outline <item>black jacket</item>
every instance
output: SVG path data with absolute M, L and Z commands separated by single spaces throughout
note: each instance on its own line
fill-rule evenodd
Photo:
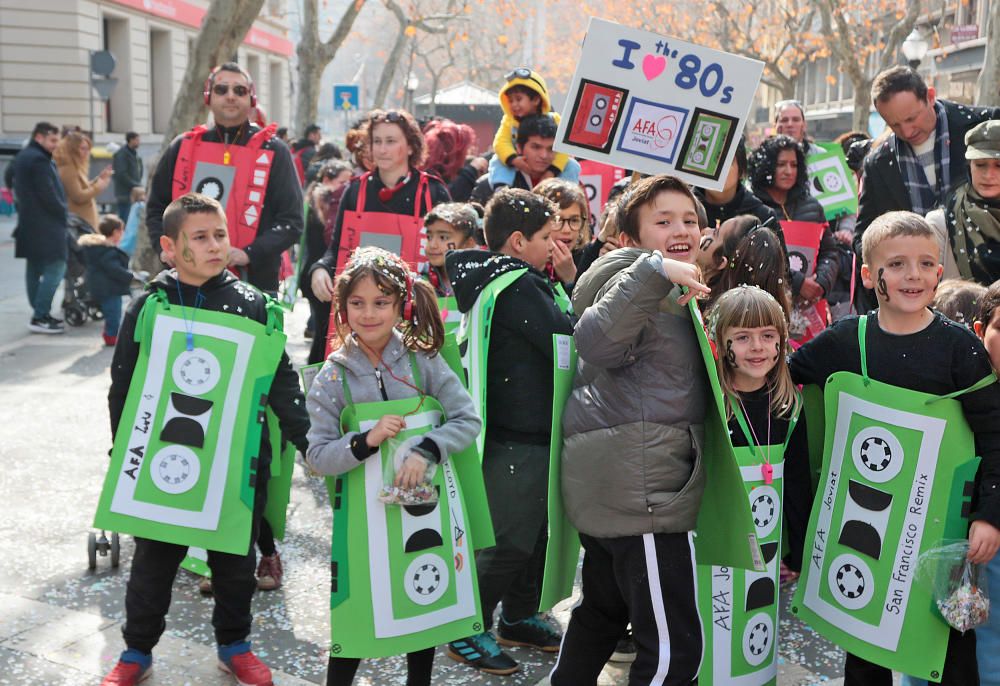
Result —
M 903 388 L 935 395 L 943 395 L 967 388 L 992 373 L 987 353 L 977 336 L 964 326 L 956 325 L 937 311 L 931 324 L 921 331 L 907 335 L 895 335 L 884 332 L 878 325 L 878 311 L 869 316 L 866 334 L 867 368 L 872 379 Z M 979 482 L 978 497 L 974 499 L 971 520 L 982 519 L 1000 528 L 1000 385 L 995 383 L 987 387 L 958 397 L 966 420 L 975 435 L 975 447 L 982 460 L 977 478 Z M 793 381 L 798 384 L 818 384 L 822 389 L 831 373 L 845 371 L 860 375 L 861 371 L 858 337 L 858 317 L 852 316 L 840 320 L 798 349 L 790 358 L 790 369 Z
M 68 259 L 67 238 L 68 212 L 65 191 L 49 152 L 33 140 L 14 159 L 14 183 L 18 212 L 18 223 L 14 232 L 16 243 L 15 256 L 45 262 Z
M 470 200 L 473 191 L 478 181 L 479 173 L 470 163 L 466 163 L 458 172 L 448 185 L 450 194 L 454 202 L 465 202 Z
M 114 174 L 113 179 L 116 202 L 129 202 L 131 193 L 133 187 L 142 186 L 143 162 L 138 153 L 126 144 L 114 153 L 112 163 Z M 128 217 L 122 217 L 123 222 Z
M 81 248 L 86 269 L 86 282 L 91 297 L 98 301 L 113 296 L 129 295 L 134 273 L 128 268 L 129 256 L 116 245 L 110 244 L 102 234 L 86 234 L 79 239 L 78 244 Z
M 287 146 L 278 137 L 273 137 L 261 147 L 274 151 L 272 164 L 257 233 L 253 242 L 244 249 L 250 260 L 246 281 L 264 291 L 275 292 L 278 288 L 281 253 L 297 243 L 303 231 L 303 205 L 302 190 Z M 162 228 L 163 212 L 172 200 L 174 170 L 182 139 L 180 135 L 171 144 L 160 160 L 154 172 L 146 210 L 146 224 L 152 245 L 158 249 Z M 206 132 L 203 139 L 207 142 L 223 142 L 222 135 L 234 137 L 238 128 L 226 129 L 217 127 Z M 232 140 L 232 144 L 245 145 L 260 128 L 250 124 L 240 138 Z
M 419 175 L 411 171 L 409 181 L 391 196 L 388 202 L 384 203 L 378 198 L 378 191 L 385 187 L 378 173 L 373 173 L 368 179 L 364 211 L 373 212 L 381 212 L 413 216 L 415 196 L 419 183 Z M 323 255 L 312 268 L 325 267 L 331 274 L 335 271 L 345 211 L 356 211 L 361 180 L 359 177 L 352 180 L 341 200 L 330 244 Z M 434 205 L 450 201 L 450 197 L 447 188 L 441 180 L 430 175 L 428 180 L 431 203 L 431 207 L 427 207 L 422 193 L 420 199 L 419 216 L 424 217 Z
M 806 187 L 801 185 L 793 188 L 788 192 L 786 200 L 783 206 L 775 201 L 765 189 L 755 188 L 754 192 L 758 199 L 775 213 L 779 220 L 783 220 L 787 214 L 789 220 L 827 224 L 822 205 L 810 195 Z M 814 276 L 826 295 L 833 291 L 840 271 L 840 254 L 836 240 L 827 226 L 824 230 L 821 237 Z M 805 277 L 801 272 L 791 272 L 792 292 L 794 296 L 798 295 Z M 782 234 L 782 242 L 785 242 Z
M 477 180 L 468 201 L 479 203 L 485 207 L 497 189 L 491 185 L 488 174 L 484 174 Z M 514 178 L 514 182 L 510 187 L 531 191 L 532 188 L 522 172 L 516 172 Z
M 179 304 L 176 270 L 167 270 L 159 274 L 149 285 L 146 293 L 132 301 L 125 312 L 111 366 L 111 385 L 108 396 L 112 435 L 117 431 L 138 357 L 141 343 L 133 341 L 137 318 L 152 289 L 160 289 L 171 303 Z M 268 405 L 277 416 L 283 436 L 304 453 L 307 447 L 306 436 L 310 425 L 298 376 L 291 366 L 287 353 L 283 353 L 268 393 Z M 267 322 L 266 303 L 259 291 L 242 283 L 230 272 L 224 271 L 200 287 L 200 291 L 205 299 L 201 307 L 208 310 L 235 312 L 238 306 L 246 317 L 262 323 Z M 188 305 L 194 302 L 198 288 L 181 283 L 180 288 L 184 303 Z M 270 461 L 270 446 L 265 430 L 261 440 L 261 459 L 267 465 Z
M 859 258 L 861 254 L 861 236 L 873 220 L 884 213 L 895 210 L 912 210 L 912 205 L 901 174 L 895 152 L 895 136 L 889 136 L 876 148 L 872 149 L 864 162 L 859 199 L 858 217 L 855 229 L 854 248 Z M 950 135 L 950 170 L 951 188 L 947 189 L 949 193 L 968 180 L 968 164 L 965 158 L 965 133 L 983 121 L 1000 118 L 1000 108 L 971 107 L 948 101 L 940 100 L 945 109 Z
M 751 192 L 741 183 L 737 187 L 736 193 L 733 199 L 728 203 L 721 205 L 712 204 L 706 199 L 704 190 L 700 188 L 693 189 L 696 196 L 702 203 L 706 211 L 709 226 L 714 227 L 731 218 L 740 215 L 749 214 L 757 217 L 763 225 L 768 219 L 779 219 L 778 213 L 763 203 L 755 194 Z M 772 222 L 773 230 L 780 231 L 776 223 Z
M 497 299 L 493 312 L 489 345 L 486 385 L 486 438 L 542 445 L 549 445 L 551 433 L 553 382 L 552 334 L 573 334 L 573 321 L 555 304 L 552 288 L 547 277 L 517 258 L 480 250 L 450 251 L 446 257 L 446 268 L 451 280 L 459 310 L 469 312 L 484 287 L 502 274 L 526 267 L 527 272 L 505 289 Z

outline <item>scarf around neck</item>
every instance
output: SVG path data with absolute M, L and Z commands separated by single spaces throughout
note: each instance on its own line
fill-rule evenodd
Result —
M 1000 206 L 981 197 L 969 183 L 965 183 L 955 191 L 954 200 L 949 206 L 946 213 L 949 238 L 961 276 L 987 285 L 1000 278 Z

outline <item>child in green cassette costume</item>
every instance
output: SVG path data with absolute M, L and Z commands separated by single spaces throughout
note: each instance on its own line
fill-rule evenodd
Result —
M 789 361 L 794 382 L 824 386 L 826 438 L 823 473 L 807 536 L 813 547 L 808 551 L 792 608 L 816 630 L 846 647 L 845 685 L 879 686 L 892 683 L 889 667 L 946 684 L 978 684 L 974 633 L 950 630 L 933 607 L 928 591 L 912 581 L 917 555 L 941 540 L 968 535 L 972 563 L 988 563 L 1000 546 L 1000 391 L 994 380 L 986 352 L 973 333 L 929 308 L 942 273 L 940 251 L 934 232 L 922 218 L 910 212 L 890 212 L 876 219 L 863 234 L 863 284 L 875 290 L 880 308 L 866 317 L 846 317 L 797 350 Z M 982 458 L 972 486 L 976 453 Z
M 469 632 L 482 621 L 475 584 L 474 545 L 489 536 L 479 476 L 478 499 L 475 478 L 479 472 L 475 453 L 468 450 L 481 426 L 467 391 L 438 353 L 445 335 L 432 288 L 414 275 L 400 258 L 380 248 L 358 248 L 334 287 L 336 347 L 311 385 L 306 401 L 312 422 L 307 462 L 318 473 L 338 478 L 328 481 L 334 513 L 331 571 L 331 651 L 326 684 L 340 686 L 352 683 L 361 658 L 407 653 L 409 686 L 430 684 L 435 645 Z M 405 506 L 383 502 L 387 493 L 409 503 L 408 496 L 436 490 L 438 501 Z
M 154 278 L 145 294 L 133 301 L 125 314 L 111 366 L 112 381 L 108 401 L 116 446 L 98 517 L 120 517 L 121 474 L 138 459 L 132 521 L 139 527 L 144 512 L 168 511 L 189 522 L 193 504 L 177 502 L 197 493 L 208 480 L 204 501 L 232 498 L 235 472 L 240 504 L 231 503 L 219 511 L 219 526 L 245 526 L 246 539 L 238 541 L 221 529 L 219 543 L 231 551 L 207 553 L 215 582 L 214 626 L 221 669 L 234 674 L 240 684 L 271 685 L 271 671 L 250 651 L 251 601 L 256 586 L 254 545 L 268 483 L 269 445 L 258 421 L 262 399 L 277 415 L 282 433 L 304 452 L 308 420 L 298 379 L 283 351 L 284 341 L 276 315 L 281 307 L 225 270 L 230 246 L 224 211 L 214 199 L 190 193 L 172 202 L 164 212 L 161 247 L 177 267 Z M 173 579 L 189 545 L 207 546 L 205 524 L 168 528 L 161 522 L 158 534 L 151 518 L 143 536 L 137 535 L 125 602 L 125 622 L 122 629 L 127 649 L 103 683 L 111 686 L 137 683 L 149 676 L 153 649 L 164 629 Z M 230 461 L 224 484 L 215 480 L 217 460 Z M 249 365 L 231 361 L 234 351 L 251 355 Z M 161 398 L 146 416 L 140 408 L 157 397 Z M 231 446 L 221 444 L 224 422 Z M 151 387 L 158 368 L 163 380 Z M 270 368 L 252 366 L 265 359 Z M 231 511 L 247 512 L 235 520 Z M 243 424 L 226 417 L 244 417 Z M 139 484 L 151 484 L 141 494 Z
M 549 538 L 549 482 L 557 368 L 561 361 L 552 341 L 554 334 L 572 334 L 572 318 L 558 305 L 551 283 L 543 271 L 552 254 L 551 236 L 557 209 L 546 199 L 522 189 L 499 189 L 487 205 L 484 228 L 489 250 L 450 251 L 445 262 L 464 318 L 459 334 L 470 389 L 486 427 L 477 439 L 482 446 L 482 468 L 498 544 L 477 556 L 484 627 L 449 645 L 449 656 L 487 673 L 504 675 L 514 673 L 520 666 L 497 645 L 526 646 L 553 653 L 559 649 L 560 633 L 539 614 Z M 496 635 L 491 631 L 494 610 L 503 603 Z
M 462 250 L 476 247 L 475 235 L 482 222 L 483 208 L 475 203 L 446 203 L 435 206 L 424 218 L 424 230 L 426 234 L 426 254 L 427 262 L 421 265 L 419 275 L 433 286 L 445 325 L 446 339 L 445 345 L 455 346 L 453 338 L 448 336 L 458 327 L 461 317 L 445 265 L 446 253 L 451 250 Z
M 709 314 L 710 334 L 718 352 L 717 366 L 721 387 L 725 395 L 730 439 L 746 485 L 766 571 L 757 572 L 728 567 L 698 565 L 699 608 L 705 629 L 706 650 L 699 678 L 701 684 L 728 684 L 737 679 L 741 684 L 759 686 L 776 683 L 777 665 L 779 559 L 781 555 L 785 468 L 789 460 L 808 460 L 803 421 L 798 421 L 801 400 L 791 380 L 786 361 L 787 324 L 782 306 L 770 294 L 755 286 L 737 286 L 719 297 Z

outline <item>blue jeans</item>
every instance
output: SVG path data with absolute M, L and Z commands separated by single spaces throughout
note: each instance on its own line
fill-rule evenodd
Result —
M 50 315 L 51 304 L 58 287 L 64 276 L 66 268 L 66 260 L 55 260 L 47 261 L 28 259 L 25 272 L 27 292 L 29 304 L 33 309 L 33 318 L 42 319 Z
M 100 299 L 99 306 L 104 318 L 104 335 L 111 337 L 116 337 L 119 329 L 122 316 L 122 296 L 116 295 Z
M 123 223 L 128 221 L 130 209 L 132 204 L 129 200 L 125 202 L 118 202 L 117 205 L 118 212 L 118 216 L 122 221 Z M 98 227 L 94 227 L 95 229 Z

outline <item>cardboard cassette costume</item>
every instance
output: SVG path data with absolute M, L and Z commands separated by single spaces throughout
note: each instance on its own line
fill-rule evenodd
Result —
M 777 662 L 779 565 L 781 553 L 784 453 L 798 416 L 789 419 L 785 444 L 758 446 L 740 406 L 732 402 L 734 415 L 749 446 L 734 447 L 728 430 L 727 413 L 716 365 L 715 355 L 694 298 L 689 304 L 713 394 L 706 416 L 705 462 L 708 481 L 696 528 L 698 606 L 704 628 L 705 647 L 699 678 L 701 684 L 760 686 L 777 682 Z
M 553 338 L 553 378 L 552 427 L 549 450 L 548 517 L 548 540 L 539 611 L 546 611 L 559 601 L 571 595 L 579 556 L 579 536 L 563 510 L 561 489 L 562 413 L 571 390 L 576 364 L 576 354 L 572 336 L 555 334 Z M 469 312 L 464 313 L 456 335 L 466 386 L 483 424 L 475 445 L 481 461 L 483 455 L 487 421 L 486 384 L 492 317 L 497 299 L 503 291 L 527 272 L 527 268 L 519 268 L 500 275 L 484 287 Z M 566 313 L 571 312 L 571 304 L 560 284 L 555 285 L 555 302 Z
M 263 149 L 263 145 L 275 136 L 277 125 L 273 123 L 254 134 L 245 145 L 206 142 L 203 137 L 208 130 L 205 126 L 198 126 L 184 134 L 177 155 L 172 183 L 172 200 L 190 192 L 201 193 L 218 201 L 225 210 L 231 246 L 242 249 L 251 244 L 256 236 L 274 155 L 272 150 Z
M 446 420 L 442 406 L 430 396 L 354 404 L 343 370 L 334 365 L 321 372 L 341 376 L 346 404 L 340 423 L 343 432 L 370 430 L 386 413 L 406 416 L 406 428 L 392 440 L 384 442 L 377 453 L 347 473 L 326 479 L 334 516 L 331 551 L 331 655 L 338 657 L 381 657 L 416 651 L 483 631 L 474 551 L 494 544 L 480 466 L 473 446 L 455 455 L 444 456 L 431 482 L 438 492 L 439 501 L 420 505 L 386 505 L 379 499 L 384 469 L 420 441 L 421 436 Z M 410 354 L 415 383 L 419 386 L 418 369 Z
M 249 549 L 257 468 L 268 392 L 287 340 L 281 329 L 281 307 L 269 301 L 266 325 L 237 315 L 170 304 L 162 291 L 151 292 L 138 317 L 135 335 L 140 351 L 115 439 L 110 463 L 95 520 L 96 527 L 171 543 L 242 555 Z
M 823 636 L 868 661 L 932 681 L 940 680 L 950 630 L 934 606 L 931 589 L 914 581 L 919 555 L 945 539 L 966 538 L 974 477 L 978 466 L 973 437 L 956 397 L 997 382 L 991 374 L 972 387 L 942 397 L 877 382 L 868 377 L 866 357 L 866 317 L 860 317 L 858 330 L 862 373 L 836 372 L 828 378 L 824 391 L 826 423 L 823 468 L 806 538 L 813 546 L 805 551 L 803 569 L 791 610 Z

